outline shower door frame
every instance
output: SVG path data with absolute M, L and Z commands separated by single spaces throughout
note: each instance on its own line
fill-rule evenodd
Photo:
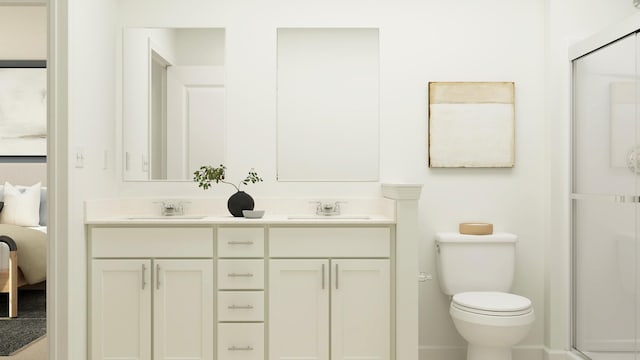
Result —
M 638 38 L 638 44 L 640 44 L 640 13 L 639 13 L 613 26 L 576 43 L 569 47 L 570 89 L 570 113 L 569 166 L 570 170 L 569 179 L 569 213 L 570 268 L 569 309 L 569 338 L 570 352 L 576 354 L 582 358 L 589 359 L 589 357 L 576 348 L 577 341 L 576 328 L 577 321 L 576 306 L 576 294 L 577 288 L 575 279 L 576 273 L 575 215 L 575 200 L 588 198 L 593 199 L 595 195 L 574 194 L 575 181 L 574 176 L 574 147 L 575 143 L 574 134 L 575 121 L 574 86 L 575 82 L 574 61 L 582 57 L 635 33 Z M 612 201 L 640 203 L 637 196 L 629 197 L 610 196 Z M 636 76 L 640 77 L 640 51 L 636 50 L 637 60 Z M 640 333 L 635 333 L 636 339 Z M 640 113 L 640 104 L 638 109 Z

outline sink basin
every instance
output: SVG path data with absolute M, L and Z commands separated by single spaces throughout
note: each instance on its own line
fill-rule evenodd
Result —
M 366 215 L 335 215 L 331 216 L 309 215 L 294 215 L 292 216 L 288 216 L 288 219 L 293 220 L 367 220 L 372 218 Z
M 132 220 L 178 220 L 197 219 L 201 219 L 205 218 L 205 216 L 197 215 L 185 215 L 167 216 L 155 215 L 157 216 L 150 215 L 152 216 L 128 216 L 127 219 Z

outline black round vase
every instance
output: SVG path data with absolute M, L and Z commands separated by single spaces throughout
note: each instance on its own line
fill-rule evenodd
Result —
M 254 201 L 252 197 L 248 194 L 243 191 L 238 191 L 229 198 L 227 203 L 229 212 L 235 217 L 243 217 L 243 210 L 254 210 Z

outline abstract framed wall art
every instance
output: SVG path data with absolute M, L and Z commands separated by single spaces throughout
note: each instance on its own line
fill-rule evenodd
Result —
M 46 157 L 47 141 L 47 82 L 46 61 L 34 60 L 0 60 L 0 159 L 5 159 L 29 157 L 42 158 Z
M 429 167 L 513 167 L 515 162 L 515 115 L 514 82 L 429 82 Z

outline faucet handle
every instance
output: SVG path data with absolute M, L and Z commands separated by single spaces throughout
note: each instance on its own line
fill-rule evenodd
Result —
M 322 202 L 320 201 L 309 201 L 310 204 L 312 204 L 316 205 L 316 208 L 321 208 L 322 204 Z
M 346 204 L 348 202 L 346 201 L 335 201 L 334 205 L 334 209 L 337 213 L 340 209 L 340 205 L 342 204 Z
M 322 202 L 320 201 L 309 201 L 310 204 L 314 204 L 316 208 L 316 214 L 318 215 L 322 214 Z

